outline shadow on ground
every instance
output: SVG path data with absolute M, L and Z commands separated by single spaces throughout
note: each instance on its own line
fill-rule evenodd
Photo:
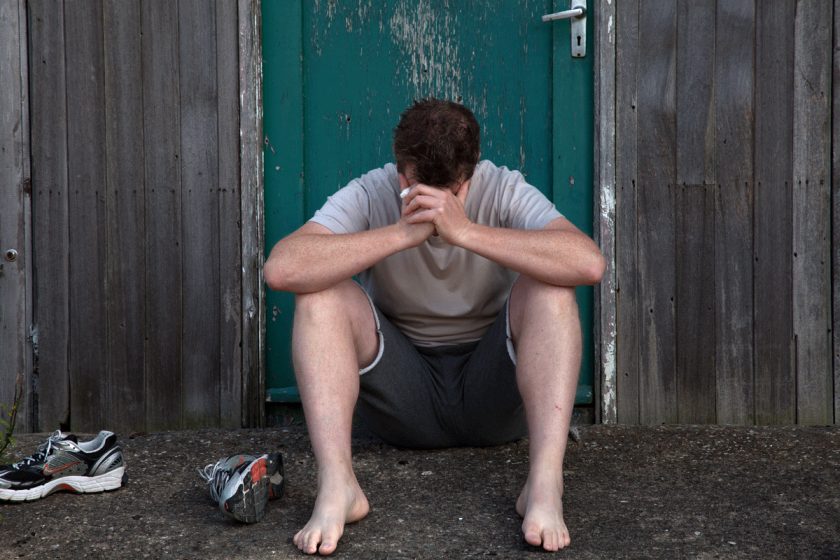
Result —
M 618 427 L 582 427 L 580 442 L 570 443 L 566 463 L 566 517 L 572 536 L 572 547 L 554 555 L 558 558 L 769 558 L 840 559 L 840 428 Z M 207 430 L 134 435 L 121 438 L 130 478 L 128 485 L 112 493 L 84 495 L 56 494 L 30 504 L 0 504 L 0 558 L 302 558 L 290 538 L 306 521 L 314 499 L 315 465 L 303 425 L 261 430 Z M 524 543 L 513 504 L 527 471 L 527 441 L 493 448 L 416 451 L 396 449 L 366 437 L 354 440 L 356 471 L 373 507 L 368 519 L 348 527 L 334 557 L 359 559 L 442 558 L 549 558 Z M 195 469 L 224 455 L 240 452 L 259 452 L 280 449 L 286 461 L 287 496 L 270 504 L 264 521 L 246 527 L 228 522 L 213 505 Z M 44 435 L 19 436 L 17 450 L 29 454 Z

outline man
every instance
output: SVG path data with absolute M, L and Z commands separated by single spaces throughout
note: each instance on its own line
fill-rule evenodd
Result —
M 526 542 L 553 552 L 571 543 L 562 512 L 563 462 L 581 358 L 581 332 L 573 286 L 598 283 L 606 264 L 595 243 L 559 214 L 549 201 L 519 174 L 479 159 L 479 127 L 471 111 L 456 103 L 432 99 L 417 102 L 403 113 L 394 134 L 395 162 L 353 181 L 330 198 L 309 222 L 273 247 L 263 273 L 269 288 L 297 293 L 293 333 L 293 361 L 312 445 L 318 464 L 318 493 L 310 521 L 292 540 L 305 553 L 332 554 L 346 525 L 366 516 L 370 507 L 352 469 L 351 431 L 354 409 L 365 424 L 385 441 L 405 448 L 501 444 L 529 434 L 529 476 L 516 502 Z

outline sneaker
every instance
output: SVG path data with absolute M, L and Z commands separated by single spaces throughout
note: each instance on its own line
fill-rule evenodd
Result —
M 94 493 L 120 488 L 125 480 L 125 467 L 122 453 L 112 432 L 102 431 L 92 440 L 79 442 L 76 436 L 56 431 L 43 443 L 39 446 L 34 454 L 14 464 L 0 466 L 0 500 L 11 501 L 30 501 L 42 498 L 56 491 L 68 491 L 80 493 Z
M 284 475 L 282 457 L 280 452 L 258 456 L 240 454 L 227 457 L 198 470 L 201 477 L 207 482 L 212 499 L 217 502 L 221 511 L 235 520 L 246 523 L 255 523 L 263 518 L 268 500 L 281 498 L 284 488 Z

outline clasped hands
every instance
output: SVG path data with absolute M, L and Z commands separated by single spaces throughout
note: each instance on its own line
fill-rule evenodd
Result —
M 413 185 L 402 201 L 401 224 L 408 228 L 414 245 L 418 245 L 434 234 L 438 235 L 446 242 L 453 245 L 459 245 L 472 224 L 466 215 L 464 207 L 470 184 L 469 179 L 456 187 L 455 194 L 452 188 L 439 188 L 417 183 Z M 407 181 L 402 175 L 400 178 L 401 188 L 409 187 Z

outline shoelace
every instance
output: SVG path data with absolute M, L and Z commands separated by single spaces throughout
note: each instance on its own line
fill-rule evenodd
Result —
M 66 437 L 60 430 L 56 430 L 44 443 L 40 444 L 36 451 L 33 455 L 26 457 L 12 465 L 13 468 L 18 469 L 24 466 L 28 466 L 45 460 L 50 454 L 55 443 L 66 438 Z
M 202 469 L 197 469 L 200 476 L 208 485 L 211 496 L 215 501 L 219 500 L 221 493 L 231 476 L 232 471 L 222 467 L 222 463 L 226 460 L 221 460 L 214 463 L 208 464 Z

